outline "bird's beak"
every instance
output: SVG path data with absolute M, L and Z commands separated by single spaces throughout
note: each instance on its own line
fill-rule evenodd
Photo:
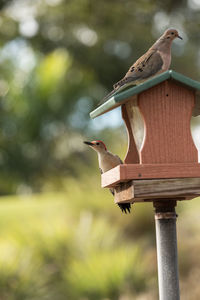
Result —
M 177 34 L 177 38 L 181 39 L 182 40 L 184 39 L 180 36 L 178 35 Z
M 94 144 L 90 142 L 86 141 L 84 141 L 84 143 L 90 146 L 94 146 Z

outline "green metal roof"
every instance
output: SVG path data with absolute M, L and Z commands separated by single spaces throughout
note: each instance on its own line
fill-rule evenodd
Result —
M 172 70 L 168 70 L 168 71 L 162 73 L 136 86 L 134 86 L 123 91 L 121 91 L 115 94 L 104 103 L 91 112 L 90 115 L 91 118 L 95 118 L 100 115 L 104 114 L 104 113 L 117 107 L 118 106 L 122 105 L 126 100 L 127 99 L 148 89 L 166 80 L 171 79 L 172 79 L 181 83 L 189 87 L 198 91 L 200 91 L 200 82 L 193 80 L 190 78 L 183 75 Z

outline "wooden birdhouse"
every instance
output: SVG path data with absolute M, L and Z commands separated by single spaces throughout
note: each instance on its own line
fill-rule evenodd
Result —
M 129 202 L 153 201 L 156 199 L 167 199 L 172 198 L 178 200 L 191 199 L 200 195 L 200 165 L 198 162 L 198 152 L 192 139 L 190 122 L 192 115 L 197 116 L 199 114 L 199 103 L 200 83 L 173 71 L 169 70 L 143 83 L 116 94 L 90 114 L 92 119 L 107 112 L 121 105 L 122 117 L 126 126 L 128 134 L 128 148 L 124 163 L 110 170 L 102 175 L 102 187 L 115 187 L 115 202 L 120 203 Z

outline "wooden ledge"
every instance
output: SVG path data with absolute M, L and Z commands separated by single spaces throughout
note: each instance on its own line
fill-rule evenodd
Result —
M 115 203 L 126 203 L 150 201 L 155 201 L 155 199 L 159 199 L 159 201 L 165 202 L 171 199 L 176 200 L 188 200 L 200 196 L 200 178 L 183 178 L 179 179 L 163 179 L 141 180 L 133 180 L 128 182 L 122 183 L 115 188 Z
M 116 167 L 104 173 L 101 178 L 101 183 L 103 188 L 108 187 L 106 188 L 115 186 L 121 182 L 126 182 L 135 179 L 148 179 L 181 178 L 200 178 L 200 163 L 173 163 L 171 164 L 123 164 Z

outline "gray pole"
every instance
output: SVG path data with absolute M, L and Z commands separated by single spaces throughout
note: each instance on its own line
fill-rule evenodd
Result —
M 178 265 L 177 245 L 176 224 L 176 218 L 177 216 L 175 211 L 176 201 L 163 200 L 162 202 L 158 200 L 159 201 L 154 202 L 155 212 L 156 237 L 157 251 L 158 274 L 159 294 L 159 300 L 180 300 L 179 288 Z

